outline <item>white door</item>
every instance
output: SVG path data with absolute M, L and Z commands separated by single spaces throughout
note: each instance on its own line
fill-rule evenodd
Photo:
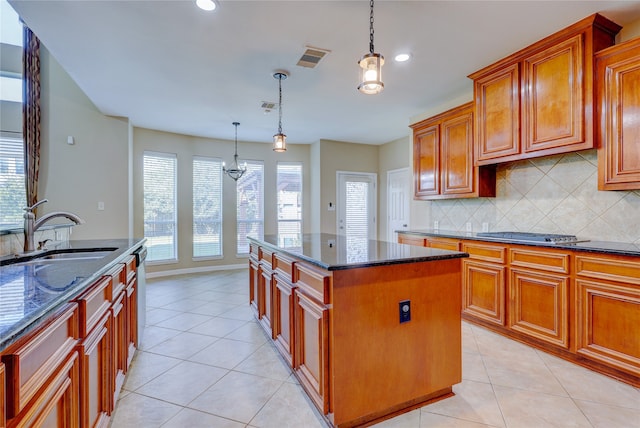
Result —
M 387 176 L 387 241 L 392 242 L 397 242 L 397 235 L 396 230 L 406 230 L 409 224 L 410 206 L 410 176 L 408 167 L 400 169 L 388 171 Z
M 376 214 L 377 208 L 376 187 L 377 175 L 372 173 L 356 173 L 337 171 L 337 193 L 338 197 L 337 222 L 337 234 L 349 237 L 355 237 L 375 240 L 377 237 L 377 229 Z

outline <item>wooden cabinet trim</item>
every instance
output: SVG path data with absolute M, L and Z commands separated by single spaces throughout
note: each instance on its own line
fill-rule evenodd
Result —
M 567 252 L 562 252 L 533 250 L 519 247 L 511 247 L 509 253 L 510 266 L 515 266 L 542 270 L 550 272 L 554 272 L 568 275 L 570 271 L 570 254 Z
M 0 427 L 4 428 L 6 425 L 6 397 L 5 376 L 5 368 L 4 364 L 0 361 Z
M 113 293 L 112 288 L 113 281 L 111 276 L 101 278 L 84 292 L 75 300 L 78 304 L 79 308 L 80 326 L 80 337 L 86 337 L 89 333 L 98 323 L 105 313 L 109 310 Z
M 293 282 L 293 271 L 296 260 L 283 254 L 276 253 L 273 258 L 273 268 L 275 274 L 282 275 L 288 282 Z
M 398 236 L 398 242 L 401 244 L 413 245 L 418 246 L 423 246 L 421 247 L 427 246 L 427 239 L 424 237 L 405 234 L 399 233 Z
M 440 238 L 436 238 L 428 237 L 426 246 L 439 249 L 454 251 L 459 251 L 461 245 L 460 241 L 456 239 Z

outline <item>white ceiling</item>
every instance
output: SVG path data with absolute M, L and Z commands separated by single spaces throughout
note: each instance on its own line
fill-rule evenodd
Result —
M 270 142 L 277 129 L 277 110 L 266 115 L 260 107 L 262 101 L 278 101 L 278 83 L 272 76 L 276 69 L 285 69 L 292 75 L 283 82 L 283 129 L 290 143 L 310 144 L 321 139 L 380 144 L 407 136 L 410 119 L 471 92 L 472 85 L 467 75 L 597 11 L 621 25 L 640 19 L 640 1 L 378 1 L 375 5 L 375 50 L 387 58 L 383 68 L 384 92 L 375 96 L 358 93 L 358 59 L 369 50 L 369 1 L 257 1 L 221 0 L 216 12 L 205 12 L 195 7 L 195 0 L 98 1 L 8 0 L 72 78 L 104 114 L 128 117 L 135 126 L 191 135 L 234 140 L 233 121 L 239 121 L 238 139 L 242 141 Z M 306 45 L 332 50 L 314 70 L 295 66 Z M 414 58 L 408 63 L 394 63 L 394 55 L 408 50 Z

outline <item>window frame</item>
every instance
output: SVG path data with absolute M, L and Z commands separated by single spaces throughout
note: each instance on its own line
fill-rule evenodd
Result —
M 178 202 L 177 198 L 178 180 L 178 157 L 176 153 L 154 151 L 152 150 L 145 150 L 143 153 L 143 199 L 142 203 L 143 207 L 143 235 L 147 240 L 148 255 L 146 263 L 149 265 L 153 265 L 174 264 L 179 262 L 179 256 L 178 245 L 179 241 L 178 224 Z M 174 185 L 173 194 L 173 199 L 174 203 L 173 210 L 173 223 L 174 227 L 173 238 L 173 258 L 161 259 L 155 260 L 151 259 L 152 253 L 150 250 L 150 239 L 146 236 L 145 229 L 146 222 L 145 217 L 145 170 L 144 165 L 147 156 L 160 158 L 171 159 L 174 161 L 174 174 L 173 181 Z
M 299 223 L 300 237 L 300 247 L 291 247 L 294 248 L 301 248 L 302 244 L 303 226 L 303 220 L 304 216 L 303 209 L 303 201 L 304 193 L 303 195 L 304 174 L 303 167 L 304 163 L 300 161 L 277 161 L 276 165 L 276 228 L 279 245 L 285 245 L 280 242 L 280 223 Z M 300 211 L 298 219 L 279 219 L 280 193 L 277 187 L 279 182 L 280 166 L 299 166 L 299 183 L 300 187 L 299 196 L 299 203 Z
M 220 260 L 224 258 L 224 194 L 223 190 L 224 186 L 224 176 L 222 169 L 223 160 L 221 158 L 208 156 L 194 155 L 192 158 L 192 220 L 192 261 Z M 218 172 L 220 179 L 219 198 L 220 196 L 220 209 L 219 220 L 217 220 L 220 226 L 220 255 L 195 256 L 195 239 L 196 235 L 194 231 L 196 218 L 195 211 L 195 180 L 195 164 L 197 160 L 211 162 L 219 162 Z

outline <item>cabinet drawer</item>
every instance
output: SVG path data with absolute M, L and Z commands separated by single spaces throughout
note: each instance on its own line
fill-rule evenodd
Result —
M 129 256 L 123 260 L 126 270 L 126 282 L 124 282 L 128 284 L 135 276 L 136 274 L 136 261 L 135 256 L 131 255 Z
M 503 264 L 506 263 L 506 247 L 501 245 L 495 245 L 473 242 L 463 242 L 462 247 L 462 251 L 468 253 L 471 259 L 474 259 Z
M 78 335 L 78 313 L 76 304 L 70 303 L 43 323 L 43 327 L 37 330 L 9 348 L 2 354 L 2 361 L 5 365 L 6 375 L 6 417 L 9 419 L 14 417 L 24 409 L 42 387 L 46 384 L 76 346 Z
M 105 313 L 109 310 L 113 293 L 112 290 L 112 278 L 108 276 L 101 279 L 91 286 L 76 299 L 79 307 L 80 333 L 81 338 L 86 337 L 89 333 L 98 323 Z
M 401 244 L 405 244 L 419 246 L 426 246 L 427 240 L 425 237 L 422 237 L 413 235 L 409 235 L 399 234 L 398 237 L 398 242 Z
M 576 274 L 579 275 L 599 279 L 603 279 L 623 282 L 631 284 L 640 285 L 640 262 L 634 261 L 627 258 L 607 257 L 597 257 L 581 255 L 576 255 Z
M 110 277 L 112 280 L 111 295 L 109 300 L 112 301 L 119 295 L 126 285 L 127 277 L 125 266 L 121 264 L 115 266 L 104 275 L 106 277 Z
M 440 238 L 432 238 L 427 238 L 428 246 L 432 248 L 454 251 L 459 251 L 460 247 L 460 242 L 454 239 Z
M 296 262 L 295 260 L 284 255 L 280 254 L 275 254 L 273 258 L 273 266 L 274 272 L 278 272 L 282 277 L 288 281 L 293 282 L 293 268 Z
M 272 269 L 274 252 L 268 248 L 260 247 L 259 252 L 259 260 L 264 268 L 266 268 L 270 270 Z
M 256 260 L 258 260 L 259 256 L 259 247 L 257 244 L 253 243 L 251 243 L 250 246 L 250 257 Z
M 301 291 L 320 302 L 327 304 L 331 302 L 330 290 L 331 278 L 329 273 L 303 264 L 298 263 L 294 265 L 294 281 Z
M 526 248 L 512 247 L 510 250 L 510 265 L 515 266 L 538 269 L 553 272 L 568 274 L 570 269 L 569 254 L 562 252 L 533 250 Z

